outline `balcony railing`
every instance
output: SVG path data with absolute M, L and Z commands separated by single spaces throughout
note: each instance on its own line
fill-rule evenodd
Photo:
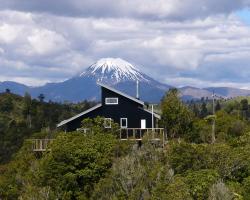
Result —
M 35 152 L 43 152 L 47 150 L 51 150 L 49 148 L 49 146 L 53 141 L 55 139 L 31 139 L 32 143 L 32 150 Z
M 120 130 L 120 139 L 123 140 L 134 140 L 141 141 L 145 136 L 147 139 L 154 140 L 158 140 L 163 142 L 164 145 L 166 138 L 166 136 L 163 128 L 149 128 L 145 129 L 137 128 L 123 128 L 121 129 Z
M 124 141 L 127 140 L 141 141 L 144 138 L 157 142 L 162 142 L 163 146 L 164 145 L 166 140 L 166 136 L 163 128 L 149 128 L 145 129 L 135 128 L 123 128 L 119 130 L 120 132 L 120 140 Z M 51 149 L 49 147 L 51 143 L 52 143 L 54 139 L 31 139 L 32 145 L 32 150 L 35 152 L 43 152 L 48 151 Z M 89 131 L 89 130 L 90 129 L 86 130 Z

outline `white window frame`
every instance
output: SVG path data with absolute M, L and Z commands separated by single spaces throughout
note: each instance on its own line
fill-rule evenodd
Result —
M 108 105 L 117 105 L 118 103 L 118 98 L 116 97 L 109 97 L 105 98 L 105 104 Z M 114 102 L 108 102 L 108 100 L 111 100 L 109 99 L 116 100 L 116 102 L 112 103 Z
M 104 128 L 111 128 L 111 123 L 112 119 L 110 118 L 104 118 Z M 108 120 L 109 120 L 109 121 L 108 122 Z M 107 127 L 107 125 L 108 125 L 108 126 Z
M 120 118 L 120 127 L 123 128 L 127 128 L 128 126 L 128 122 L 127 118 Z M 123 126 L 123 125 L 122 121 L 125 120 L 126 120 L 126 126 Z

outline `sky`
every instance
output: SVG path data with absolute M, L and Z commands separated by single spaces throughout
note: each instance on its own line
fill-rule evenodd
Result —
M 108 57 L 121 58 L 135 65 L 143 72 L 164 83 L 179 87 L 188 85 L 197 87 L 224 86 L 250 89 L 250 0 L 120 0 L 6 0 L 0 0 L 0 81 L 14 81 L 33 86 L 43 85 L 48 82 L 59 82 L 70 78 L 82 72 L 89 66 L 101 58 Z

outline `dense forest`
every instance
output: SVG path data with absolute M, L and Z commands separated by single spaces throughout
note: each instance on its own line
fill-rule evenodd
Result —
M 49 101 L 45 101 L 46 97 L 42 94 L 39 95 L 37 99 L 31 99 L 31 97 L 28 93 L 23 97 L 13 94 L 7 89 L 5 93 L 0 93 L 0 164 L 9 161 L 14 153 L 16 153 L 21 146 L 24 140 L 33 136 L 37 134 L 47 134 L 48 136 L 54 132 L 57 123 L 78 113 L 91 107 L 96 103 L 90 102 L 85 101 L 81 103 L 76 104 L 68 103 L 64 103 L 60 104 Z
M 135 142 L 117 140 L 117 132 L 118 124 L 112 124 L 111 129 L 104 129 L 103 124 L 103 119 L 99 117 L 95 119 L 86 119 L 82 125 L 92 128 L 91 134 L 78 132 L 66 133 L 55 130 L 55 123 L 85 109 L 95 103 L 85 102 L 77 104 L 45 102 L 43 94 L 37 99 L 31 99 L 28 94 L 22 97 L 7 92 L 0 95 L 0 199 L 34 199 L 38 200 L 51 199 L 83 199 L 141 200 L 152 199 L 158 200 L 165 199 L 174 199 L 178 200 L 195 199 L 225 200 L 234 199 L 250 199 L 250 107 L 247 98 L 232 99 L 228 101 L 216 99 L 214 105 L 215 115 L 213 111 L 212 101 L 204 98 L 198 101 L 182 102 L 176 89 L 170 89 L 163 98 L 160 105 L 161 113 L 160 126 L 165 128 L 169 139 L 164 147 L 152 145 L 151 141 L 145 137 L 140 148 Z M 50 150 L 43 153 L 35 153 L 31 151 L 31 143 L 27 138 L 51 137 L 55 139 L 51 145 Z M 213 124 L 215 124 L 214 135 L 212 129 Z

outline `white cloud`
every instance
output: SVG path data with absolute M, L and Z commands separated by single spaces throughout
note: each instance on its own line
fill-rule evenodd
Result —
M 6 44 L 13 42 L 17 37 L 20 32 L 20 27 L 16 26 L 13 26 L 8 24 L 2 23 L 4 24 L 0 25 L 0 43 L 8 43 Z
M 49 30 L 39 29 L 34 29 L 31 34 L 31 35 L 28 36 L 27 39 L 29 43 L 32 48 L 29 53 L 29 54 L 34 52 L 35 53 L 43 55 L 46 54 L 53 54 L 57 52 L 59 52 L 66 49 L 68 44 L 64 37 L 59 34 Z
M 184 2 L 168 0 L 169 5 L 165 5 L 167 1 L 157 0 L 153 6 L 149 0 L 143 4 L 138 0 L 129 3 L 123 12 L 117 13 L 121 10 L 114 11 L 119 5 L 112 4 L 110 8 L 112 11 L 110 15 L 104 13 L 105 5 L 99 4 L 96 8 L 93 2 L 86 6 L 91 7 L 90 13 L 81 15 L 76 14 L 75 17 L 68 17 L 62 14 L 58 16 L 56 11 L 54 15 L 48 14 L 54 12 L 53 7 L 44 13 L 34 7 L 36 3 L 30 4 L 31 8 L 15 8 L 21 10 L 33 10 L 37 12 L 0 11 L 0 73 L 4 76 L 30 84 L 40 84 L 46 81 L 57 81 L 72 77 L 101 57 L 120 57 L 138 65 L 141 70 L 159 80 L 172 84 L 181 84 L 181 80 L 185 85 L 196 83 L 198 85 L 212 84 L 221 82 L 243 87 L 242 81 L 248 83 L 250 57 L 248 53 L 250 49 L 250 28 L 239 20 L 235 15 L 229 13 L 241 6 L 244 2 L 228 4 L 226 0 L 217 3 L 218 8 L 212 9 L 216 1 L 201 1 L 189 0 Z M 69 6 L 83 5 L 83 1 L 79 2 L 75 0 Z M 99 8 L 103 13 L 92 14 Z M 201 14 L 200 9 L 205 10 L 205 14 Z M 217 69 L 216 74 L 210 73 Z M 136 10 L 131 6 L 136 4 Z M 216 15 L 224 12 L 226 15 Z M 129 16 L 129 18 L 122 18 L 122 16 Z M 120 18 L 115 18 L 118 14 Z M 40 80 L 35 83 L 35 79 Z M 182 21 L 179 19 L 187 19 Z

